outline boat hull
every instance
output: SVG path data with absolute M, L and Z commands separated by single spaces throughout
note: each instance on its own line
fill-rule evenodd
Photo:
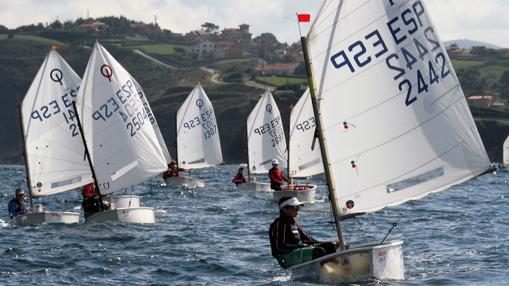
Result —
M 138 207 L 136 208 L 117 208 L 113 210 L 108 210 L 99 212 L 92 215 L 86 218 L 86 223 L 111 222 L 109 221 L 117 222 L 135 224 L 155 224 L 155 212 L 153 208 L 145 207 Z
M 43 212 L 37 212 L 29 213 L 15 217 L 11 220 L 13 225 L 22 226 L 29 226 L 45 224 L 72 224 L 79 223 L 80 215 L 79 213 L 73 212 L 46 211 L 45 211 Z
M 316 200 L 316 190 L 317 186 L 315 185 L 298 185 L 294 186 L 297 189 L 295 190 L 288 191 L 290 190 L 273 191 L 273 200 L 276 201 L 284 197 L 295 197 L 300 201 L 304 203 L 314 203 Z
M 107 196 L 103 199 L 110 202 L 114 208 L 139 208 L 140 206 L 140 202 L 141 198 L 140 196 L 130 195 L 114 195 L 110 196 Z
M 270 184 L 268 183 L 248 182 L 247 183 L 241 184 L 240 183 L 237 187 L 239 191 L 244 191 L 263 192 L 269 192 L 271 191 Z
M 383 245 L 377 244 L 365 245 L 339 252 L 307 262 L 290 268 L 292 275 L 292 280 L 306 282 L 330 284 L 360 282 L 374 280 L 404 280 L 404 263 L 402 249 L 402 241 L 385 242 Z
M 172 177 L 164 180 L 167 187 L 172 188 L 203 188 L 205 187 L 205 183 L 203 180 L 191 177 L 185 176 L 182 176 L 178 177 Z

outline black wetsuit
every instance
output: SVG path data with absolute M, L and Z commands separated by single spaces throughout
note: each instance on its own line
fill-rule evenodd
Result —
M 270 225 L 269 235 L 271 246 L 272 255 L 281 263 L 281 257 L 287 255 L 297 249 L 309 246 L 315 246 L 313 253 L 313 259 L 329 254 L 333 253 L 337 250 L 333 242 L 320 242 L 305 233 L 294 218 L 291 218 L 283 214 Z M 286 268 L 289 265 L 280 265 Z
M 89 217 L 91 215 L 104 210 L 101 203 L 100 199 L 90 198 L 84 198 L 82 202 L 82 206 L 84 213 L 85 218 Z

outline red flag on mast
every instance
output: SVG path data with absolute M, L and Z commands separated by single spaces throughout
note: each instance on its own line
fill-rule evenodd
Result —
M 298 21 L 301 22 L 310 22 L 310 14 L 297 14 L 298 18 Z

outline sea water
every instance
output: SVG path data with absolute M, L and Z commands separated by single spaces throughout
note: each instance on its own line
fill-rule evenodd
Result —
M 268 235 L 269 224 L 279 215 L 270 193 L 243 193 L 238 191 L 230 181 L 238 166 L 231 165 L 203 170 L 193 170 L 192 175 L 206 179 L 206 189 L 168 189 L 161 186 L 162 180 L 157 178 L 122 192 L 142 196 L 142 205 L 155 207 L 157 224 L 153 225 L 127 225 L 115 223 L 60 225 L 45 225 L 33 227 L 15 227 L 8 224 L 0 224 L 0 285 L 302 285 L 290 280 L 290 272 L 280 268 L 271 256 Z M 499 172 L 484 176 L 440 193 L 343 222 L 345 237 L 351 245 L 381 240 L 394 222 L 399 223 L 388 239 L 404 239 L 403 248 L 406 272 L 406 281 L 382 283 L 392 285 L 509 285 L 509 172 Z M 314 180 L 318 185 L 317 202 L 306 206 L 300 211 L 299 220 L 302 227 L 319 240 L 335 240 L 335 233 L 331 223 L 330 209 L 323 180 Z M 0 201 L 0 218 L 9 223 L 7 205 L 17 187 L 25 184 L 23 166 L 1 166 L 0 171 L 1 196 Z M 34 200 L 34 204 L 43 203 L 46 210 L 80 211 L 81 193 L 77 190 L 55 196 Z

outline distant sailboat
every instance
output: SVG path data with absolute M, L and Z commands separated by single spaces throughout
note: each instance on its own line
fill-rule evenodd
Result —
M 413 0 L 388 1 L 326 0 L 322 5 L 307 37 L 301 39 L 304 53 L 325 172 L 340 248 L 339 252 L 289 268 L 293 279 L 326 283 L 336 283 L 377 279 L 404 279 L 404 266 L 401 241 L 382 242 L 346 248 L 340 223 L 341 219 L 399 204 L 441 191 L 481 175 L 490 169 L 490 163 L 457 77 L 452 67 L 445 48 L 428 16 L 423 1 Z
M 509 136 L 508 136 L 505 141 L 503 145 L 503 164 L 506 169 L 509 169 Z
M 248 117 L 247 122 L 248 168 L 248 183 L 238 185 L 239 190 L 266 191 L 271 191 L 270 184 L 266 183 L 257 182 L 254 175 L 259 174 L 266 174 L 272 167 L 272 160 L 277 159 L 280 163 L 281 168 L 287 168 L 287 148 L 281 115 L 271 92 L 267 90 L 258 102 Z
M 211 102 L 200 84 L 198 84 L 192 91 L 177 112 L 176 124 L 177 132 L 177 160 L 179 168 L 190 169 L 196 169 L 216 166 L 223 163 L 222 153 L 218 127 L 214 110 Z M 172 177 L 166 180 L 166 185 L 176 187 L 181 186 L 204 188 L 205 184 L 202 180 L 186 176 Z
M 290 115 L 289 156 L 289 176 L 297 178 L 304 178 L 313 176 L 324 173 L 324 169 L 318 140 L 315 136 L 316 126 L 309 90 L 308 88 L 293 108 Z
M 81 79 L 57 52 L 56 50 L 51 50 L 44 61 L 22 102 L 20 110 L 20 114 L 23 138 L 28 190 L 30 197 L 49 196 L 75 189 L 93 181 L 88 163 L 83 157 L 84 150 L 72 107 L 72 102 L 78 94 Z M 34 225 L 48 223 L 79 223 L 80 213 L 71 212 L 32 210 L 31 213 L 13 218 L 13 223 L 17 225 Z
M 86 152 L 95 180 L 96 188 L 102 196 L 115 193 L 124 189 L 143 182 L 164 172 L 167 164 L 164 153 L 142 99 L 132 77 L 97 41 L 87 66 L 80 91 L 75 105 L 78 121 L 82 130 Z M 89 222 L 114 221 L 133 223 L 155 223 L 154 208 L 131 206 L 106 210 L 92 215 L 85 220 Z
M 283 191 L 274 192 L 273 195 L 276 201 L 284 197 L 297 197 L 299 201 L 307 203 L 315 202 L 316 189 L 317 185 L 307 184 L 295 184 L 294 178 L 304 178 L 313 176 L 324 172 L 322 159 L 318 141 L 315 137 L 316 125 L 309 90 L 308 88 L 293 108 L 290 115 L 289 137 L 288 160 L 288 176 L 291 182 L 289 185 L 290 191 L 283 187 Z

